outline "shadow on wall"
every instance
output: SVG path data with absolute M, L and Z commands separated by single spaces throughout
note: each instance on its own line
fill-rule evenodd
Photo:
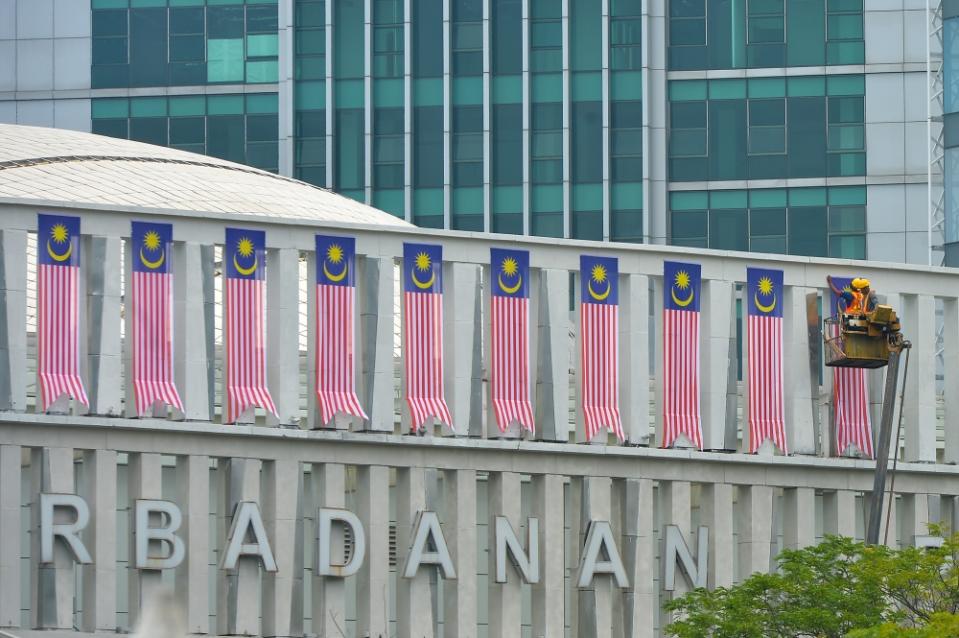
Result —
M 182 609 L 177 604 L 171 591 L 163 589 L 157 592 L 150 600 L 146 602 L 139 622 L 132 638 L 185 638 L 186 634 Z

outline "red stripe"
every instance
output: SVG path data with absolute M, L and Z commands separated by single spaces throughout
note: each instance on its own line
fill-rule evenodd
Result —
M 453 428 L 452 417 L 445 399 L 443 359 L 443 324 L 442 295 L 438 293 L 424 293 L 404 292 L 404 316 L 405 399 L 410 412 L 411 428 L 415 432 L 431 415 Z
M 491 299 L 491 322 L 490 326 L 491 346 L 491 367 L 490 372 L 491 394 L 495 417 L 500 431 L 505 432 L 514 421 L 530 432 L 536 432 L 530 393 L 529 314 L 529 300 L 525 298 L 512 298 L 493 295 Z
M 316 285 L 316 389 L 323 424 L 328 424 L 338 412 L 366 419 L 366 415 L 361 406 L 355 390 L 355 346 L 354 335 L 355 289 L 349 286 Z
M 582 397 L 586 438 L 590 440 L 605 426 L 621 440 L 625 440 L 619 407 L 618 382 L 618 306 L 586 303 L 581 303 L 581 333 Z
M 172 275 L 167 273 L 147 273 L 134 271 L 131 284 L 132 292 L 131 296 L 133 359 L 133 384 L 136 401 L 136 410 L 139 415 L 144 414 L 155 402 L 162 402 L 183 410 L 183 405 L 174 382 L 173 353 Z
M 664 416 L 663 447 L 670 447 L 682 433 L 694 444 L 702 450 L 702 437 L 700 403 L 699 341 L 700 337 L 699 312 L 664 309 Z
M 766 438 L 771 439 L 783 453 L 788 453 L 784 424 L 783 383 L 783 353 L 782 319 L 778 317 L 765 317 L 749 315 L 747 323 L 748 339 L 747 375 L 749 400 L 748 405 L 748 417 L 750 432 L 750 453 L 755 453 Z
M 248 407 L 259 406 L 276 416 L 276 408 L 266 384 L 264 293 L 262 281 L 226 278 L 225 334 L 227 399 L 225 423 L 233 423 Z
M 71 266 L 57 266 L 38 264 L 37 322 L 38 344 L 38 382 L 43 412 L 62 395 L 67 394 L 88 407 L 88 399 L 79 372 L 79 310 L 78 287 L 79 268 Z

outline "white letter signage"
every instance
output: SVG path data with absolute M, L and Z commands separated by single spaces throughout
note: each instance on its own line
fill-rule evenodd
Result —
M 227 543 L 221 567 L 225 570 L 235 570 L 240 556 L 260 556 L 264 569 L 269 572 L 277 572 L 277 567 L 266 533 L 258 505 L 254 502 L 244 501 L 237 504 L 228 536 Z
M 580 564 L 577 585 L 582 588 L 590 586 L 595 574 L 611 574 L 615 579 L 617 586 L 624 589 L 629 587 L 628 578 L 615 542 L 609 521 L 590 521 Z M 602 560 L 600 555 L 606 555 L 606 559 Z
M 444 579 L 455 579 L 456 575 L 449 551 L 436 513 L 431 511 L 420 511 L 414 529 L 413 539 L 403 574 L 404 578 L 414 578 L 420 565 L 430 564 L 439 566 Z M 436 551 L 426 551 L 431 538 Z
M 174 503 L 160 500 L 136 500 L 135 505 L 135 530 L 134 534 L 135 550 L 135 567 L 139 569 L 149 569 L 154 570 L 174 568 L 181 564 L 185 556 L 185 546 L 183 540 L 175 535 L 182 523 L 182 515 L 180 510 Z M 165 545 L 167 550 L 157 555 L 150 552 L 151 540 L 155 550 Z M 154 518 L 160 520 L 160 525 L 155 527 L 150 526 L 151 514 L 155 514 Z
M 358 517 L 352 512 L 342 509 L 319 508 L 317 516 L 317 573 L 322 576 L 327 576 L 343 578 L 356 574 L 362 565 L 365 557 L 366 547 L 365 531 Z M 346 564 L 333 563 L 331 557 L 332 553 L 333 529 L 334 520 L 350 528 L 353 541 L 352 550 Z M 338 535 L 342 540 L 342 533 Z
M 497 516 L 494 519 L 496 544 L 495 583 L 507 583 L 506 565 L 508 553 L 513 557 L 513 562 L 525 582 L 530 584 L 538 583 L 540 579 L 538 537 L 538 519 L 529 517 L 527 527 L 527 548 L 525 552 L 507 517 Z
M 54 562 L 54 538 L 59 537 L 64 541 L 71 551 L 76 561 L 82 564 L 89 564 L 93 562 L 89 553 L 77 534 L 88 525 L 90 515 L 88 505 L 81 497 L 70 494 L 40 494 L 40 517 L 41 551 L 40 562 L 46 564 Z M 67 509 L 73 510 L 73 521 L 69 523 L 56 523 L 55 518 L 63 518 Z

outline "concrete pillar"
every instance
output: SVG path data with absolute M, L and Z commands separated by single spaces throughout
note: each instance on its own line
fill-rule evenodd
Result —
M 174 410 L 174 418 L 182 420 L 210 421 L 213 415 L 215 362 L 214 357 L 214 246 L 189 242 L 174 244 L 174 363 L 176 384 L 184 405 L 184 413 Z
M 488 522 L 489 594 L 488 632 L 492 636 L 500 636 L 504 638 L 518 638 L 521 634 L 521 621 L 522 581 L 518 571 L 508 568 L 506 583 L 497 583 L 495 578 L 496 570 L 496 532 L 495 517 L 499 516 L 506 517 L 515 532 L 522 538 L 519 532 L 521 524 L 521 484 L 519 474 L 511 472 L 491 472 L 488 481 Z M 461 574 L 466 574 L 460 569 Z
M 665 526 L 673 525 L 678 528 L 691 552 L 698 547 L 698 543 L 692 531 L 691 510 L 691 487 L 688 481 L 660 481 L 658 490 L 660 503 L 659 509 L 661 517 L 660 528 L 663 533 L 661 538 L 665 539 Z M 678 575 L 675 581 L 675 588 L 673 592 L 661 591 L 661 602 L 680 597 L 691 590 L 687 579 Z M 663 559 L 664 553 L 661 546 L 660 552 L 662 573 L 668 570 L 675 569 L 680 570 L 678 566 L 670 565 Z M 662 613 L 660 625 L 664 626 L 672 620 L 672 615 Z
M 262 504 L 265 527 L 277 565 L 277 572 L 265 572 L 262 577 L 262 632 L 265 638 L 303 636 L 303 592 L 304 546 L 302 513 L 303 473 L 299 462 L 289 460 L 277 461 L 265 462 L 263 469 L 265 499 Z
M 209 578 L 210 546 L 210 458 L 202 455 L 177 457 L 177 487 L 178 500 L 183 516 L 183 522 L 178 533 L 186 545 L 186 554 L 184 560 L 176 569 L 175 580 L 176 584 L 175 595 L 186 620 L 187 631 L 192 634 L 205 634 L 210 632 L 209 602 L 209 588 L 207 584 Z
M 654 389 L 655 393 L 654 414 L 654 436 L 655 446 L 661 447 L 664 439 L 664 365 L 663 359 L 664 353 L 663 343 L 664 339 L 663 326 L 663 295 L 664 285 L 662 276 L 658 276 L 653 279 L 653 324 L 651 329 L 655 331 L 654 338 Z
M 64 543 L 55 539 L 52 563 L 44 564 L 37 560 L 31 560 L 31 622 L 34 629 L 72 629 L 76 579 L 74 556 Z M 40 518 L 40 494 L 75 494 L 73 448 L 32 448 L 31 453 L 31 489 L 32 495 L 31 556 L 40 556 L 41 549 Z M 55 513 L 55 523 L 67 523 L 73 520 L 67 512 Z
M 298 427 L 300 422 L 299 394 L 301 385 L 290 381 L 299 378 L 300 372 L 299 349 L 299 251 L 291 248 L 268 250 L 267 287 L 266 298 L 267 382 L 277 410 L 277 417 L 267 412 L 267 423 L 271 425 Z
M 904 461 L 936 463 L 936 428 L 937 422 L 935 396 L 936 381 L 935 376 L 936 363 L 935 359 L 936 335 L 935 297 L 927 296 L 904 295 L 902 324 L 907 332 L 907 337 L 913 345 L 906 382 L 904 414 L 905 453 Z
M 645 127 L 643 138 L 643 204 L 644 244 L 666 244 L 667 232 L 667 165 L 666 104 L 664 100 L 647 99 L 642 102 Z M 666 46 L 657 37 L 643 38 L 642 96 L 667 95 L 666 64 Z M 665 34 L 667 30 L 665 14 L 665 2 L 661 0 L 652 0 L 643 5 L 643 19 L 648 34 Z
M 15 445 L 1 445 L 0 450 L 0 484 L 4 485 L 0 493 L 0 627 L 18 628 L 21 623 L 21 558 L 20 554 L 21 520 L 21 448 Z
M 925 494 L 903 494 L 901 506 L 903 510 L 902 522 L 904 526 L 900 537 L 902 548 L 915 546 L 915 537 L 929 535 L 929 496 Z
M 569 440 L 570 423 L 569 412 L 569 379 L 570 349 L 569 332 L 570 328 L 568 302 L 568 271 L 543 268 L 540 273 L 540 285 L 538 290 L 539 306 L 537 321 L 537 349 L 530 352 L 538 369 L 534 395 L 536 408 L 537 438 L 541 440 L 565 442 Z
M 701 357 L 701 408 L 703 432 L 703 448 L 707 450 L 736 450 L 735 429 L 727 433 L 727 393 L 730 374 L 735 374 L 736 358 L 729 355 L 732 339 L 731 327 L 735 326 L 735 309 L 732 282 L 721 280 L 703 280 L 703 286 L 701 331 L 700 335 Z
M 234 570 L 219 569 L 217 592 L 217 615 L 218 635 L 256 635 L 260 633 L 260 593 L 259 589 L 260 571 L 260 561 L 252 557 L 241 556 Z M 240 503 L 249 501 L 261 503 L 260 474 L 262 462 L 254 459 L 227 459 L 220 464 L 222 492 L 221 501 L 225 515 L 224 528 L 229 531 L 233 513 Z
M 5 229 L 0 232 L 0 410 L 26 411 L 27 360 L 26 351 L 26 270 L 27 266 L 26 251 L 27 233 L 21 230 Z
M 622 514 L 622 549 L 624 564 L 630 585 L 623 595 L 622 614 L 622 635 L 626 637 L 651 638 L 655 635 L 653 621 L 658 603 L 656 586 L 655 533 L 653 514 L 655 508 L 654 504 L 653 481 L 649 479 L 621 479 L 617 481 L 620 500 L 618 508 Z
M 280 176 L 295 177 L 295 145 L 294 141 L 295 129 L 294 121 L 295 113 L 294 77 L 295 51 L 294 2 L 283 1 L 278 3 L 278 122 L 278 167 Z
M 596 574 L 591 584 L 585 587 L 576 587 L 576 583 L 572 582 L 575 609 L 577 613 L 572 619 L 578 623 L 571 626 L 578 627 L 578 636 L 611 636 L 613 621 L 613 597 L 622 595 L 611 575 L 605 574 Z M 581 564 L 585 541 L 591 521 L 610 521 L 612 512 L 611 491 L 611 479 L 606 477 L 584 477 L 576 482 L 580 483 L 579 492 L 579 516 L 578 527 L 580 540 L 577 545 L 576 554 L 577 568 Z
M 444 340 L 450 346 L 445 351 L 446 360 L 444 366 L 446 398 L 454 421 L 455 433 L 461 435 L 482 436 L 482 393 L 483 389 L 480 300 L 479 267 L 474 264 L 447 262 L 444 266 L 445 287 L 443 296 L 444 314 Z M 451 430 L 444 428 L 444 433 L 453 434 Z
M 827 535 L 835 535 L 856 538 L 856 500 L 854 492 L 847 490 L 836 490 L 823 493 L 823 533 Z
M 769 573 L 771 558 L 773 501 L 773 488 L 763 485 L 740 485 L 737 507 L 737 519 L 740 523 L 739 536 L 739 581 L 747 579 L 753 573 Z
M 345 586 L 345 579 L 320 576 L 316 570 L 316 559 L 314 555 L 312 590 L 313 595 L 312 606 L 313 633 L 322 638 L 331 638 L 340 635 L 340 631 L 345 628 L 346 613 Z M 339 463 L 313 464 L 312 474 L 314 517 L 318 508 L 345 509 L 345 467 Z M 341 525 L 334 525 L 332 529 L 333 538 L 331 545 L 336 556 L 339 556 L 345 539 Z M 316 546 L 318 538 L 313 538 L 308 541 Z
M 634 445 L 649 445 L 652 441 L 649 414 L 649 366 L 650 362 L 649 341 L 649 279 L 647 275 L 629 274 L 620 276 L 620 321 L 619 326 L 620 348 L 620 406 L 627 443 Z
M 565 529 L 564 481 L 561 475 L 537 475 L 532 477 L 532 490 L 531 515 L 539 520 L 540 582 L 531 586 L 532 594 L 532 637 L 562 635 L 565 624 L 565 597 L 556 597 L 555 592 L 564 588 Z
M 135 525 L 132 518 L 136 510 L 136 501 L 148 499 L 153 500 L 162 500 L 162 467 L 160 454 L 142 454 L 130 454 L 127 469 L 127 477 L 129 501 L 129 510 L 131 514 L 131 520 L 129 544 L 129 565 L 135 565 Z M 141 608 L 153 598 L 161 586 L 162 569 L 128 569 L 128 597 L 129 627 L 135 627 L 139 619 Z M 155 546 L 151 542 L 151 549 Z
M 806 296 L 814 291 L 810 287 L 786 286 L 783 297 L 784 309 L 783 322 L 784 360 L 791 363 L 784 365 L 784 411 L 786 435 L 790 454 L 815 455 L 817 447 L 817 433 L 815 425 L 814 408 L 818 393 L 818 378 L 813 379 L 810 363 L 810 348 L 806 309 Z
M 900 504 L 895 494 L 887 494 L 883 504 L 883 514 L 881 519 L 880 532 L 880 542 L 890 548 L 895 549 L 899 547 L 899 540 L 900 536 L 898 526 L 898 518 L 897 509 Z
M 393 359 L 394 301 L 394 266 L 392 258 L 358 257 L 360 275 L 357 287 L 357 311 L 360 315 L 360 331 L 361 339 L 357 339 L 357 350 L 359 356 L 362 382 L 358 391 L 358 395 L 370 418 L 363 426 L 367 431 L 394 432 L 394 382 Z
M 117 453 L 112 450 L 92 450 L 84 452 L 83 465 L 82 495 L 91 510 L 90 522 L 84 532 L 84 539 L 95 563 L 84 568 L 82 572 L 83 612 L 82 617 L 82 627 L 85 632 L 117 631 L 117 575 L 116 571 L 117 523 Z
M 717 587 L 731 587 L 734 583 L 735 566 L 734 537 L 734 485 L 722 483 L 702 484 L 700 495 L 700 517 L 701 525 L 708 527 L 710 532 L 709 544 L 708 585 L 711 589 Z
M 476 491 L 476 470 L 447 470 L 444 475 L 445 505 L 444 510 L 448 544 L 451 556 L 460 578 L 444 582 L 443 594 L 444 604 L 444 635 L 450 638 L 475 638 L 477 634 L 477 605 L 478 593 L 475 575 L 477 570 Z
M 398 638 L 417 638 L 431 634 L 433 629 L 433 621 L 429 567 L 421 567 L 412 578 L 406 578 L 401 573 L 409 556 L 415 527 L 419 513 L 426 510 L 426 494 L 425 471 L 422 467 L 397 468 L 396 492 L 397 496 L 396 516 L 397 520 L 397 577 L 396 607 L 397 633 Z
M 87 328 L 87 380 L 86 387 L 90 402 L 89 413 L 116 416 L 122 415 L 123 388 L 119 381 L 122 369 L 120 330 L 121 312 L 120 270 L 121 266 L 121 240 L 114 237 L 86 237 L 85 242 L 85 264 L 83 270 L 86 276 L 87 304 L 87 315 L 85 324 Z
M 800 549 L 816 544 L 815 513 L 815 492 L 814 488 L 799 487 L 784 489 L 784 513 L 783 524 L 784 546 L 789 549 Z
M 389 587 L 390 577 L 389 554 L 390 517 L 389 508 L 389 468 L 382 466 L 361 466 L 358 470 L 356 512 L 366 531 L 367 537 L 367 557 L 357 576 L 356 591 L 367 592 L 367 596 L 357 596 L 357 635 L 375 638 L 386 638 L 391 635 L 389 625 Z
M 944 423 L 949 424 L 959 422 L 959 391 L 955 391 L 959 386 L 959 299 L 952 297 L 943 300 L 944 319 L 943 342 L 944 366 Z M 959 427 L 944 427 L 945 441 L 943 459 L 944 463 L 959 463 Z

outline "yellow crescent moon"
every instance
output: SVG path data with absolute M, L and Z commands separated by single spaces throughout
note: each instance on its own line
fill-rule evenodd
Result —
M 764 313 L 768 313 L 772 312 L 775 308 L 778 299 L 774 296 L 773 297 L 772 303 L 767 306 L 760 304 L 758 297 L 758 292 L 754 296 L 754 303 L 757 309 Z
M 238 273 L 244 276 L 248 276 L 252 275 L 255 271 L 257 267 L 257 258 L 254 254 L 254 261 L 252 265 L 248 268 L 244 269 L 239 265 L 235 254 L 234 253 L 233 262 L 234 267 Z
M 592 280 L 590 279 L 587 283 L 588 292 L 592 298 L 598 301 L 602 301 L 606 299 L 609 295 L 611 291 L 611 282 L 608 282 L 607 289 L 604 293 L 598 294 L 591 288 Z
M 162 251 L 160 257 L 156 260 L 152 262 L 146 259 L 141 247 L 140 254 L 140 259 L 144 266 L 150 269 L 156 269 L 162 266 L 164 262 L 165 258 L 165 251 Z
M 48 239 L 47 246 L 47 251 L 50 257 L 54 260 L 58 262 L 62 262 L 66 261 L 71 257 L 73 245 L 72 241 L 69 241 L 69 247 L 67 251 L 63 254 L 59 254 L 54 251 L 53 250 Z
M 429 280 L 425 283 L 420 281 L 416 278 L 415 269 L 411 269 L 411 279 L 416 286 L 420 289 L 425 290 L 430 288 L 433 284 L 437 275 L 434 270 Z
M 498 278 L 498 284 L 502 291 L 506 293 L 511 295 L 516 293 L 520 289 L 522 285 L 522 276 L 519 276 L 517 283 L 513 286 L 509 287 L 504 284 L 502 280 L 502 274 L 500 274 Z
M 326 261 L 324 259 L 323 264 L 323 273 L 330 281 L 335 282 L 339 282 L 344 279 L 347 273 L 348 269 L 348 264 L 344 264 L 342 272 L 337 275 L 334 275 L 328 270 Z
M 671 287 L 671 294 L 672 300 L 677 306 L 681 307 L 685 307 L 689 305 L 693 300 L 694 296 L 694 292 L 692 289 L 688 298 L 684 300 L 680 300 L 676 295 L 675 288 Z

